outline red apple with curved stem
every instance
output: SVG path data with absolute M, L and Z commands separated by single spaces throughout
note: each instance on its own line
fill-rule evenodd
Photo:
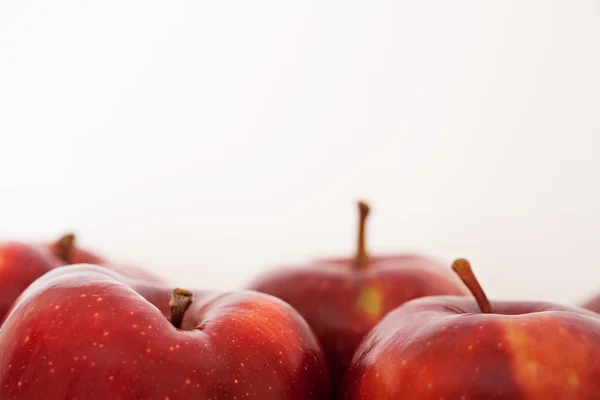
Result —
M 356 256 L 347 258 L 322 259 L 305 266 L 282 268 L 270 271 L 253 282 L 247 287 L 281 298 L 297 309 L 309 323 L 323 344 L 331 371 L 334 388 L 338 387 L 354 352 L 364 335 L 389 311 L 409 300 L 419 297 L 438 294 L 467 295 L 468 291 L 456 276 L 433 260 L 423 257 L 409 254 L 387 255 L 370 255 L 366 248 L 366 221 L 370 209 L 366 203 L 359 202 L 359 229 Z
M 76 236 L 72 232 L 64 235 L 56 241 L 47 244 L 48 249 L 58 258 L 63 261 L 63 264 L 79 264 L 83 263 L 103 266 L 117 271 L 131 278 L 140 279 L 150 282 L 159 283 L 164 283 L 164 279 L 153 274 L 144 269 L 136 266 L 121 264 L 100 256 L 86 249 L 76 246 Z
M 543 302 L 519 301 L 488 301 L 466 259 L 454 261 L 453 268 L 473 293 L 474 299 L 452 296 L 436 296 L 413 300 L 390 312 L 363 340 L 356 352 L 344 381 L 343 398 L 350 400 L 368 399 L 389 400 L 445 399 L 486 400 L 591 400 L 600 398 L 600 316 L 584 309 Z
M 322 348 L 306 322 L 291 306 L 273 297 L 251 291 L 225 293 L 191 292 L 128 279 L 106 269 L 89 265 L 75 265 L 55 269 L 34 282 L 17 301 L 0 330 L 0 399 L 37 400 L 42 396 L 49 399 L 123 400 L 144 399 L 258 399 L 325 400 L 330 398 L 331 389 Z

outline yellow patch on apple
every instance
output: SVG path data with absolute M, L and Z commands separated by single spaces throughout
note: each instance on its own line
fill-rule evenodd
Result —
M 585 377 L 585 368 L 592 361 L 589 357 L 587 348 L 581 345 L 580 335 L 576 333 L 569 333 L 562 328 L 560 320 L 547 319 L 539 321 L 532 318 L 523 317 L 508 319 L 499 324 L 510 350 L 513 361 L 513 369 L 515 378 L 518 384 L 527 391 L 538 393 L 548 392 L 548 395 L 558 387 L 571 392 L 574 398 L 581 398 L 585 397 L 582 391 L 586 389 L 580 383 L 580 375 Z M 557 332 L 562 329 L 563 334 L 559 335 L 550 335 L 546 332 Z M 563 348 L 570 349 L 565 353 Z M 543 359 L 540 355 L 544 355 Z
M 376 319 L 380 318 L 382 311 L 382 296 L 381 292 L 378 288 L 374 287 L 366 287 L 362 289 L 362 290 L 358 298 L 357 303 L 357 308 L 361 311 Z

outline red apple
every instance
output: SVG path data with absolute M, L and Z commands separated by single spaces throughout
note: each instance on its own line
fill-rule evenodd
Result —
M 475 299 L 453 296 L 438 296 L 414 300 L 389 313 L 363 340 L 356 352 L 344 381 L 343 398 L 350 400 L 366 399 L 391 400 L 443 399 L 484 400 L 591 400 L 600 399 L 600 316 L 584 309 L 543 302 L 517 301 L 497 301 L 490 303 L 478 283 L 467 261 L 459 258 L 452 266 L 472 291 Z
M 0 323 L 17 297 L 35 280 L 47 272 L 63 264 L 60 260 L 53 256 L 44 246 L 40 246 L 18 242 L 6 242 L 0 244 Z
M 370 209 L 365 203 L 359 202 L 360 215 L 357 253 L 355 257 L 344 258 L 322 259 L 305 266 L 282 268 L 268 272 L 247 287 L 281 298 L 296 308 L 311 326 L 324 346 L 330 369 L 334 388 L 338 387 L 355 350 L 366 333 L 388 312 L 407 301 L 419 297 L 440 294 L 465 295 L 469 293 L 456 276 L 436 262 L 427 258 L 411 254 L 369 255 L 366 250 L 365 239 L 365 223 Z
M 34 282 L 21 296 L 12 309 L 0 331 L 0 396 L 1 400 L 75 399 L 98 400 L 161 399 L 298 399 L 329 399 L 331 390 L 325 361 L 321 346 L 307 324 L 293 308 L 277 298 L 250 291 L 222 293 L 184 291 L 128 279 L 117 273 L 93 265 L 75 265 L 55 269 Z
M 74 245 L 75 239 L 74 234 L 67 234 L 55 242 L 47 243 L 38 243 L 10 242 L 0 243 L 0 324 L 8 310 L 18 296 L 28 285 L 47 272 L 57 267 L 67 264 L 84 263 L 97 264 L 119 272 L 126 276 L 151 282 L 160 283 L 162 279 L 138 267 L 118 264 L 104 259 L 86 250 L 82 250 Z
M 581 304 L 581 307 L 593 311 L 597 313 L 600 313 L 600 294 L 593 296 Z
M 72 233 L 63 235 L 58 241 L 45 244 L 51 252 L 65 264 L 78 264 L 83 263 L 99 265 L 115 270 L 129 277 L 140 279 L 150 282 L 159 283 L 164 283 L 164 279 L 153 274 L 139 267 L 130 265 L 120 264 L 102 257 L 89 250 L 76 246 L 76 236 Z

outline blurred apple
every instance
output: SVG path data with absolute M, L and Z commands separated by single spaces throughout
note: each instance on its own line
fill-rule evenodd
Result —
M 75 234 L 66 234 L 56 241 L 47 243 L 9 241 L 0 244 L 0 321 L 2 321 L 9 308 L 21 293 L 35 280 L 47 272 L 62 265 L 78 263 L 87 263 L 99 265 L 119 272 L 126 276 L 150 282 L 161 283 L 163 279 L 139 267 L 120 264 L 105 259 L 87 250 L 78 248 L 75 244 Z
M 594 296 L 589 298 L 581 304 L 581 307 L 593 311 L 597 313 L 600 313 L 600 294 L 598 294 Z
M 52 242 L 46 244 L 47 248 L 59 259 L 65 264 L 77 264 L 81 263 L 99 265 L 115 270 L 127 276 L 151 282 L 162 283 L 164 279 L 153 274 L 142 268 L 136 266 L 118 263 L 107 259 L 87 249 L 82 248 L 76 245 L 76 236 L 72 232 L 64 235 L 56 241 Z
M 356 256 L 345 258 L 320 259 L 304 266 L 281 268 L 269 271 L 247 286 L 252 289 L 279 297 L 293 306 L 305 317 L 324 346 L 335 389 L 339 386 L 356 348 L 362 339 L 381 318 L 398 306 L 411 299 L 432 295 L 468 295 L 468 291 L 458 277 L 438 262 L 419 255 L 407 254 L 369 255 L 366 249 L 365 236 L 365 225 L 369 210 L 368 204 L 359 201 L 359 229 Z
M 13 241 L 9 242 L 0 243 L 0 320 L 1 322 L 15 300 L 29 285 L 39 277 L 51 270 L 64 264 L 64 262 L 56 257 L 46 246 Z

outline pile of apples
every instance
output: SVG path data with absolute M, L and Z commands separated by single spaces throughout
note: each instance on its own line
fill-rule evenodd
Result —
M 23 400 L 238 399 L 375 399 L 496 400 L 600 399 L 600 311 L 600 296 L 578 306 L 526 301 L 489 301 L 466 259 L 457 259 L 450 267 L 418 254 L 374 255 L 366 250 L 365 227 L 370 207 L 359 201 L 359 227 L 356 253 L 353 257 L 315 260 L 306 265 L 280 267 L 254 279 L 243 290 L 228 292 L 171 287 L 164 279 L 135 266 L 122 265 L 77 247 L 72 234 L 50 243 L 7 242 L 0 245 L 0 400 Z

